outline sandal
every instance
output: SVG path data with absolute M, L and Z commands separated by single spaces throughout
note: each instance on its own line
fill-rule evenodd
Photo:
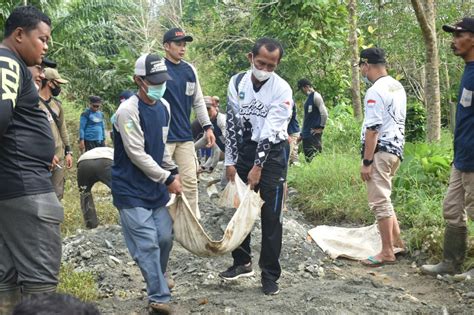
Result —
M 362 260 L 360 261 L 362 265 L 369 267 L 378 267 L 382 266 L 386 264 L 395 264 L 396 262 L 396 260 L 392 261 L 381 261 L 377 259 L 373 256 L 369 256 L 366 260 Z

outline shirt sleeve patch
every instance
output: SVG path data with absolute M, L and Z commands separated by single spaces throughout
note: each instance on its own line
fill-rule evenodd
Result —
M 134 123 L 132 119 L 129 119 L 125 124 L 125 130 L 127 133 L 131 133 L 129 132 L 134 129 Z
M 367 106 L 370 107 L 374 107 L 376 104 L 377 103 L 376 100 L 372 99 L 368 99 L 370 100 L 367 100 Z

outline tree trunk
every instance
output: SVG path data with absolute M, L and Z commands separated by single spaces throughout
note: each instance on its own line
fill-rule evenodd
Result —
M 357 0 L 349 0 L 348 6 L 349 16 L 349 23 L 350 27 L 349 34 L 349 41 L 351 53 L 351 65 L 357 64 L 359 57 L 358 45 L 357 34 L 357 16 L 356 14 Z M 360 83 L 359 70 L 357 67 L 351 66 L 351 88 L 352 100 L 354 115 L 357 119 L 362 119 L 362 110 L 360 90 Z
M 425 101 L 427 109 L 427 140 L 431 142 L 440 140 L 440 129 L 441 125 L 440 112 L 439 62 L 439 60 L 435 23 L 435 0 L 411 0 L 412 4 L 424 38 L 426 52 L 425 95 Z
M 454 133 L 455 125 L 455 119 L 456 109 L 455 105 L 452 100 L 450 92 L 451 88 L 449 72 L 447 61 L 444 64 L 446 88 L 447 101 L 449 109 L 449 126 L 452 133 Z

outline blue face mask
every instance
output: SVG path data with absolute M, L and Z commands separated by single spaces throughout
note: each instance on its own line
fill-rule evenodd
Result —
M 147 88 L 148 88 L 147 95 L 151 100 L 156 101 L 162 98 L 166 90 L 166 82 L 162 83 L 164 84 L 158 85 L 148 85 Z

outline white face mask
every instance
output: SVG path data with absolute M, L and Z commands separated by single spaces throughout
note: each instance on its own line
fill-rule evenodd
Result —
M 363 82 L 368 85 L 372 85 L 372 82 L 368 79 L 367 74 L 365 75 L 362 73 L 361 72 L 362 80 Z M 366 64 L 365 64 L 365 65 L 369 66 Z
M 273 73 L 274 72 L 269 72 L 264 70 L 260 70 L 255 67 L 254 62 L 252 57 L 252 62 L 251 67 L 252 73 L 256 79 L 260 82 L 264 81 L 270 78 Z
M 367 76 L 362 76 L 362 78 L 363 82 L 367 84 L 368 85 L 372 85 L 372 83 L 368 78 Z

